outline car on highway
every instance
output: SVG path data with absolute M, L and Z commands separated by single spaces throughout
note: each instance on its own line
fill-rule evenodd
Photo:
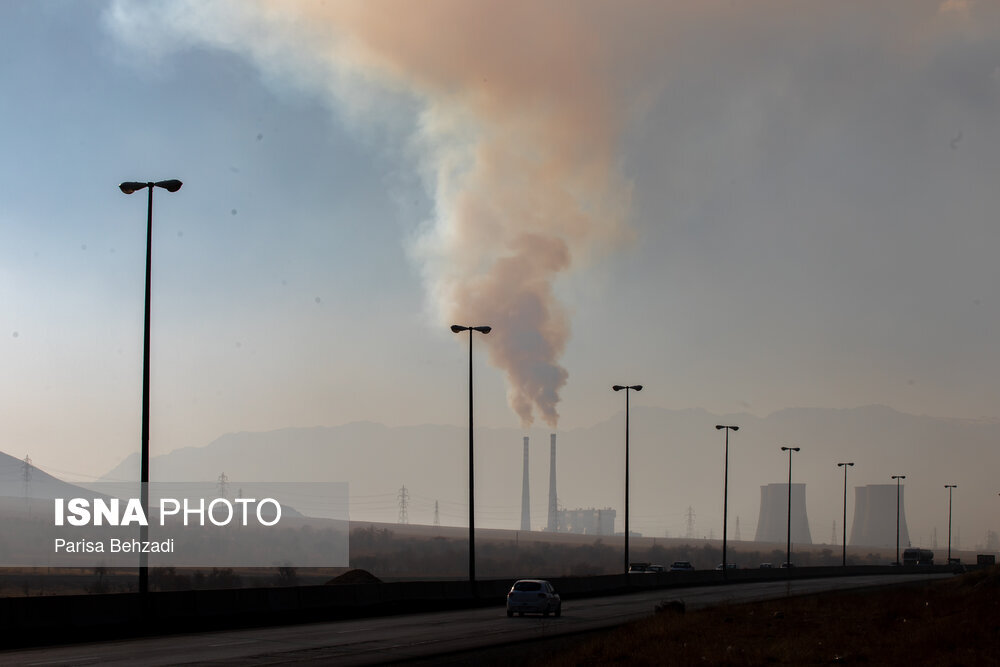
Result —
M 507 617 L 512 617 L 516 612 L 520 617 L 527 613 L 537 613 L 547 617 L 550 613 L 557 617 L 561 616 L 561 599 L 559 595 L 548 581 L 539 579 L 523 579 L 515 582 L 507 595 L 506 608 Z
M 694 571 L 695 569 L 691 563 L 686 561 L 675 561 L 670 565 L 669 571 L 673 572 L 682 571 Z
M 641 562 L 630 563 L 628 573 L 632 574 L 635 573 L 657 573 L 664 572 L 665 568 L 661 565 L 659 565 Z

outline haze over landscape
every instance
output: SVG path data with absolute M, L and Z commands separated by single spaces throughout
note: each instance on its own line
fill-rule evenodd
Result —
M 151 473 L 154 480 L 280 477 L 351 482 L 352 518 L 392 521 L 402 484 L 415 495 L 410 521 L 430 523 L 433 502 L 440 499 L 442 523 L 465 524 L 468 340 L 447 330 L 452 323 L 494 326 L 474 343 L 479 526 L 515 527 L 519 516 L 521 435 L 532 436 L 533 525 L 544 526 L 549 432 L 559 433 L 559 497 L 565 507 L 615 507 L 621 528 L 624 400 L 610 385 L 642 383 L 632 400 L 633 528 L 651 535 L 683 534 L 689 505 L 697 512 L 697 536 L 721 535 L 722 440 L 714 423 L 741 424 L 732 441 L 730 529 L 739 515 L 744 539 L 752 537 L 762 484 L 785 481 L 787 461 L 777 447 L 796 444 L 795 481 L 806 482 L 814 542 L 828 541 L 844 490 L 836 461 L 856 461 L 849 485 L 888 483 L 890 474 L 907 474 L 907 516 L 913 540 L 945 542 L 947 483 L 955 483 L 956 526 L 969 547 L 996 529 L 998 440 L 1000 232 L 1000 5 L 976 0 L 893 0 L 879 5 L 769 0 L 738 7 L 729 2 L 405 3 L 114 0 L 74 4 L 44 1 L 0 3 L 0 129 L 6 156 L 0 163 L 0 449 L 70 482 L 137 474 L 141 387 L 145 196 L 119 193 L 119 181 L 181 178 L 182 190 L 154 194 Z

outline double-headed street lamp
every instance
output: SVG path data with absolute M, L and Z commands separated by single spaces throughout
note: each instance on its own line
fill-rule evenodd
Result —
M 846 514 L 847 492 L 847 468 L 855 466 L 854 462 L 843 462 L 836 465 L 844 468 L 844 490 L 843 513 L 843 523 L 842 527 L 843 531 L 842 550 L 842 566 L 846 566 Z
M 180 180 L 173 179 L 155 182 L 123 182 L 118 186 L 123 193 L 129 195 L 144 188 L 148 189 L 147 224 L 145 279 L 144 341 L 143 356 L 141 445 L 140 467 L 141 503 L 144 514 L 148 517 L 149 447 L 149 422 L 150 348 L 151 280 L 151 247 L 153 192 L 154 187 L 160 187 L 172 193 L 178 191 L 183 184 Z M 139 591 L 142 595 L 148 592 L 148 557 L 146 553 L 140 553 Z M 148 527 L 144 525 L 140 529 L 141 540 L 144 544 L 148 538 Z
M 788 451 L 789 455 L 788 482 L 787 524 L 786 555 L 785 567 L 790 569 L 792 566 L 790 555 L 790 527 L 791 505 L 792 464 L 792 452 L 798 452 L 802 448 L 798 447 L 781 446 L 781 451 Z M 789 576 L 791 574 L 789 570 Z
M 896 559 L 895 563 L 897 566 L 901 565 L 899 557 L 899 535 L 900 513 L 900 481 L 907 477 L 904 475 L 892 475 L 891 478 L 897 481 L 897 497 L 896 520 Z
M 952 524 L 952 490 L 958 486 L 954 484 L 946 484 L 945 486 L 948 490 L 949 497 L 948 532 L 948 554 L 946 563 L 951 564 L 951 546 Z
M 450 330 L 454 333 L 469 332 L 469 469 L 469 581 L 475 583 L 475 554 L 474 533 L 475 529 L 474 516 L 474 477 L 473 448 L 473 363 L 472 350 L 473 332 L 479 332 L 483 334 L 490 334 L 491 326 L 474 326 L 452 325 Z
M 730 431 L 738 431 L 740 426 L 732 425 L 716 425 L 715 428 L 721 430 L 725 429 L 725 452 L 724 475 L 724 497 L 723 520 L 723 537 L 722 558 L 723 578 L 727 579 L 727 516 L 728 494 L 728 444 Z
M 627 574 L 629 570 L 629 390 L 642 391 L 643 385 L 613 385 L 612 390 L 616 391 L 626 390 L 625 439 L 625 491 L 624 524 L 625 528 L 624 549 L 624 570 Z

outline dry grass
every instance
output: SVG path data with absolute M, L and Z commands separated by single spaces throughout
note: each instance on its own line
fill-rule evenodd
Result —
M 829 594 L 712 608 L 683 614 L 668 612 L 594 636 L 568 651 L 564 650 L 544 662 L 557 665 L 623 664 L 634 665 L 773 665 L 850 664 L 885 665 L 1000 665 L 1000 569 L 971 573 L 952 580 L 878 590 Z

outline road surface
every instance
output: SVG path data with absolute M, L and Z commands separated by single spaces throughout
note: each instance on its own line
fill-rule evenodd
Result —
M 369 665 L 438 655 L 613 626 L 652 614 L 657 601 L 683 599 L 688 610 L 726 602 L 744 602 L 826 591 L 923 581 L 951 575 L 912 575 L 884 575 L 705 586 L 654 591 L 626 595 L 564 601 L 562 617 L 506 617 L 504 607 L 498 607 L 229 631 L 176 635 L 0 652 L 0 663 L 8 665 L 57 667 L 61 665 L 174 665 L 194 663 L 224 665 L 303 663 L 350 665 Z

